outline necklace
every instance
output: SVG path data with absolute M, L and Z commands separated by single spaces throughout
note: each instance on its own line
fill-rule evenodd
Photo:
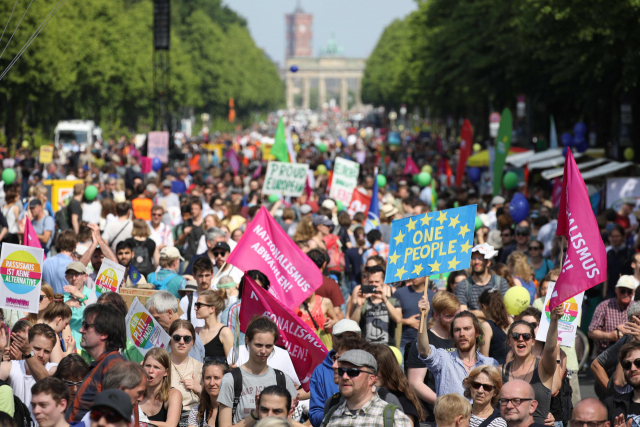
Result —
M 525 375 L 522 379 L 523 381 L 528 382 L 530 382 L 532 378 L 532 377 L 527 381 L 526 377 L 530 374 L 528 373 L 532 373 L 532 368 L 535 363 L 536 359 L 534 356 L 532 363 L 530 365 L 529 369 Z M 516 379 L 512 369 L 510 372 L 511 379 Z M 526 361 L 526 359 L 524 363 L 519 367 L 522 367 Z

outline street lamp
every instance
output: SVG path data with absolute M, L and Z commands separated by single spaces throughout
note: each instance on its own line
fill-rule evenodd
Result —
M 393 110 L 389 113 L 388 117 L 391 122 L 391 127 L 393 130 L 395 120 L 397 119 L 397 113 Z

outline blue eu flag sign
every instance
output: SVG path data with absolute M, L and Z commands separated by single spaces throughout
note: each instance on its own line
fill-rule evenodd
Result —
M 372 196 L 370 205 L 368 213 L 368 218 L 364 225 L 365 234 L 374 229 L 379 229 L 380 223 L 379 213 L 378 192 L 377 173 L 374 178 L 374 184 L 372 192 Z
M 457 208 L 423 214 L 397 220 L 392 222 L 391 237 L 385 283 L 391 283 L 436 274 L 465 269 L 470 265 L 473 243 L 476 212 L 476 204 Z
M 130 263 L 129 267 L 129 271 L 128 275 L 133 285 L 137 285 L 137 284 L 140 280 L 142 276 L 140 272 L 132 265 Z

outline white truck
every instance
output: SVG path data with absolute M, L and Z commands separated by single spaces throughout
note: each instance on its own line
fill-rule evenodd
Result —
M 71 120 L 69 121 L 59 121 L 55 129 L 55 145 L 58 149 L 62 148 L 65 153 L 72 151 L 72 142 L 75 141 L 78 147 L 76 150 L 86 147 L 89 151 L 95 142 L 102 139 L 102 132 L 100 128 L 95 125 L 94 121 L 90 120 Z

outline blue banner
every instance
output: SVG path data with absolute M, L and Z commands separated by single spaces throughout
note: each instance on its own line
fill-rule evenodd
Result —
M 385 283 L 391 283 L 426 276 L 465 269 L 469 267 L 473 245 L 475 220 L 476 216 L 476 205 L 470 205 L 457 208 L 423 214 L 397 220 L 392 222 L 391 237 Z

